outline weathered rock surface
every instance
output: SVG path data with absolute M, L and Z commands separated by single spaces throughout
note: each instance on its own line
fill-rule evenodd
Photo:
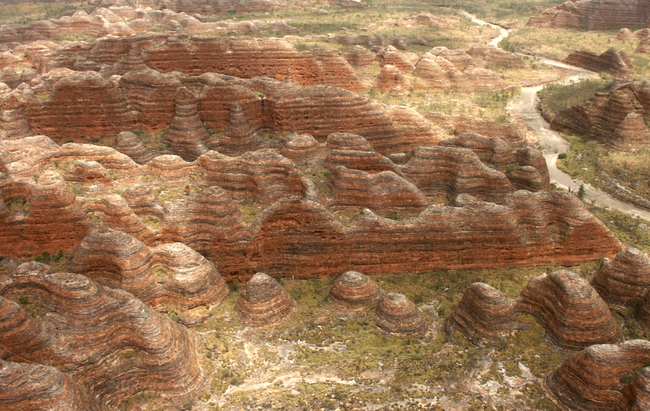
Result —
M 263 273 L 257 273 L 246 283 L 236 307 L 242 316 L 242 321 L 245 325 L 258 326 L 263 326 L 275 324 L 288 316 L 294 310 L 296 303 L 286 292 L 282 286 L 273 278 Z
M 27 263 L 20 266 L 0 291 L 0 327 L 1 331 L 0 352 L 7 361 L 24 362 L 53 366 L 89 392 L 91 397 L 107 408 L 113 408 L 130 396 L 145 390 L 159 390 L 170 396 L 192 395 L 202 384 L 202 373 L 197 359 L 195 337 L 188 331 L 159 314 L 125 291 L 105 287 L 79 274 L 53 273 L 49 268 L 38 263 Z M 45 314 L 38 320 L 34 319 L 22 308 L 11 300 L 18 300 L 20 296 L 39 307 L 37 311 Z M 99 408 L 91 404 L 83 409 Z
M 515 191 L 504 173 L 487 167 L 472 150 L 466 148 L 435 146 L 433 147 L 418 147 L 411 152 L 410 158 L 406 164 L 398 167 L 405 177 L 412 182 L 427 196 L 438 196 L 443 195 L 452 200 L 459 194 L 465 193 L 486 201 L 501 202 L 506 194 Z
M 613 260 L 604 258 L 599 269 L 595 274 L 591 283 L 605 301 L 610 304 L 626 305 L 640 301 L 643 293 L 650 285 L 650 259 L 641 251 L 633 247 L 629 247 L 620 251 Z
M 547 10 L 539 16 L 530 18 L 528 25 L 545 27 L 566 28 L 579 28 L 591 30 L 597 30 L 628 27 L 636 27 L 648 25 L 650 18 L 650 3 L 646 0 L 629 0 L 622 2 L 614 0 L 578 0 L 567 2 Z
M 22 411 L 43 410 L 47 409 L 79 411 L 83 410 L 96 411 L 106 409 L 90 396 L 85 388 L 76 383 L 70 375 L 62 372 L 56 368 L 48 365 L 11 362 L 0 360 L 0 408 L 9 411 Z
M 506 336 L 514 332 L 517 327 L 515 306 L 514 302 L 506 298 L 498 290 L 484 283 L 473 283 L 466 289 L 460 302 L 454 310 L 448 321 L 448 326 L 459 330 L 469 339 L 475 341 L 488 340 Z
M 427 325 L 423 315 L 419 308 L 411 301 L 402 294 L 394 293 L 389 293 L 382 296 L 376 312 L 376 322 L 379 327 L 385 331 L 392 333 L 405 334 L 415 334 L 420 333 L 426 330 Z
M 414 271 L 424 271 L 440 267 L 499 267 L 515 265 L 543 264 L 547 261 L 567 263 L 598 259 L 600 254 L 612 256 L 621 249 L 621 244 L 599 221 L 588 212 L 577 198 L 567 193 L 555 192 L 532 193 L 525 191 L 518 191 L 505 197 L 504 206 L 472 200 L 459 207 L 430 206 L 415 219 L 397 220 L 384 219 L 367 210 L 360 215 L 355 226 L 344 228 L 325 207 L 310 200 L 288 199 L 278 201 L 260 216 L 260 225 L 255 229 L 248 253 L 251 262 L 256 270 L 282 276 L 333 275 L 353 268 L 369 274 L 397 271 L 406 264 Z M 391 238 L 390 247 L 386 247 L 382 238 Z
M 174 153 L 175 153 L 187 161 L 193 161 L 199 156 L 207 151 L 205 144 L 209 138 L 209 136 L 200 118 L 197 110 L 195 96 L 188 89 L 183 87 L 178 90 L 176 94 L 176 104 L 174 116 L 164 138 L 169 144 Z
M 552 120 L 551 127 L 555 130 L 573 133 L 604 141 L 617 150 L 629 150 L 647 147 L 650 136 L 650 129 L 646 123 L 650 117 L 650 85 L 646 82 L 620 82 L 614 84 L 610 89 L 598 92 L 589 100 L 585 104 L 572 107 L 562 111 Z
M 330 178 L 332 202 L 332 206 L 348 206 L 365 207 L 379 211 L 422 211 L 427 205 L 427 200 L 423 193 L 413 184 L 391 171 L 383 171 L 373 174 L 360 170 L 349 169 L 343 166 L 338 166 L 332 170 Z
M 562 410 L 581 411 L 607 411 L 641 410 L 647 398 L 640 389 L 639 385 L 647 376 L 647 368 L 638 373 L 633 372 L 639 367 L 650 364 L 650 342 L 643 340 L 631 340 L 616 345 L 612 344 L 601 344 L 588 347 L 565 360 L 559 369 L 550 374 L 546 379 L 546 390 L 556 404 L 560 406 Z M 630 385 L 625 385 L 620 380 L 627 376 L 634 376 L 634 382 Z
M 290 159 L 298 164 L 314 159 L 318 154 L 320 147 L 318 141 L 313 136 L 306 134 L 288 133 L 283 140 L 283 145 L 279 153 Z
M 144 302 L 155 307 L 163 307 L 172 304 L 177 305 L 182 309 L 192 308 L 201 305 L 219 304 L 228 293 L 228 288 L 213 264 L 183 243 L 170 243 L 151 248 L 126 233 L 109 229 L 92 231 L 83 241 L 76 251 L 70 267 L 71 272 L 82 273 L 86 276 L 104 285 L 129 291 Z
M 611 48 L 599 55 L 586 51 L 578 51 L 571 54 L 564 60 L 565 63 L 599 73 L 604 72 L 616 77 L 626 77 L 633 74 L 633 67 L 629 56 L 623 51 L 618 51 Z
M 617 324 L 609 310 L 609 308 L 590 284 L 573 272 L 565 270 L 560 270 L 531 279 L 520 295 L 516 307 L 516 311 L 532 314 L 546 329 L 548 334 L 555 344 L 561 347 L 576 349 L 581 349 L 593 344 L 615 343 L 620 339 Z
M 343 306 L 347 309 L 355 311 L 367 308 L 376 302 L 380 297 L 380 290 L 376 283 L 364 274 L 356 271 L 346 271 L 337 278 L 329 292 L 329 299 Z

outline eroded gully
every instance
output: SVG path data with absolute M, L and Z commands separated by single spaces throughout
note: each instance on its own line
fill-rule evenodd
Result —
M 521 94 L 510 101 L 507 106 L 507 110 L 512 117 L 528 128 L 527 137 L 531 143 L 536 143 L 541 148 L 548 167 L 551 182 L 560 188 L 574 192 L 578 192 L 580 186 L 584 186 L 584 199 L 598 206 L 619 210 L 633 216 L 650 220 L 650 212 L 619 200 L 589 184 L 573 178 L 559 169 L 557 165 L 558 154 L 563 153 L 569 150 L 570 144 L 558 133 L 550 129 L 550 125 L 542 116 L 537 108 L 538 102 L 537 94 L 546 83 L 535 86 L 522 88 Z M 552 84 L 568 84 L 592 78 L 599 78 L 598 73 L 593 72 L 541 57 L 539 61 L 545 64 L 569 70 L 575 73 Z M 471 14 L 461 10 L 459 13 L 477 24 L 491 27 L 500 30 L 500 34 L 488 43 L 498 47 L 500 42 L 510 34 L 509 30 L 482 20 Z

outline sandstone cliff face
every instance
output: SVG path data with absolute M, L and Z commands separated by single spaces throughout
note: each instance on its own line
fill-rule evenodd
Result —
M 85 390 L 104 407 L 112 408 L 128 397 L 144 390 L 160 390 L 169 395 L 187 395 L 197 390 L 202 382 L 202 375 L 196 354 L 196 339 L 190 332 L 157 313 L 125 291 L 104 287 L 81 275 L 68 273 L 54 273 L 40 263 L 27 263 L 20 266 L 0 291 L 0 327 L 1 331 L 0 350 L 7 361 L 41 364 L 54 367 Z M 31 304 L 35 304 L 43 315 L 38 322 L 14 301 L 22 296 Z M 96 409 L 100 407 L 89 402 L 83 409 Z M 51 369 L 51 373 L 55 378 L 57 373 Z M 63 337 L 55 338 L 55 334 Z
M 551 123 L 552 128 L 559 131 L 565 131 L 595 139 L 607 141 L 614 149 L 623 150 L 638 149 L 646 147 L 650 132 L 646 122 L 650 117 L 650 91 L 650 85 L 646 82 L 620 82 L 613 85 L 611 89 L 599 92 L 583 106 L 574 106 L 559 113 Z
M 282 276 L 331 275 L 353 268 L 349 261 L 355 261 L 354 268 L 367 273 L 392 272 L 407 264 L 417 271 L 443 267 L 496 267 L 517 264 L 538 264 L 547 261 L 562 261 L 567 262 L 598 258 L 599 253 L 610 255 L 620 250 L 621 245 L 605 227 L 587 211 L 576 197 L 558 192 L 533 193 L 519 191 L 505 197 L 504 206 L 472 200 L 459 207 L 431 206 L 414 219 L 396 221 L 382 218 L 367 210 L 360 215 L 355 226 L 344 228 L 324 206 L 309 200 L 289 199 L 278 201 L 260 216 L 260 225 L 256 227 L 248 251 L 251 263 L 256 270 Z M 384 247 L 381 238 L 391 238 L 391 247 Z
M 562 270 L 533 278 L 522 292 L 517 303 L 517 310 L 531 314 L 547 329 L 547 333 L 558 346 L 569 348 L 584 348 L 593 344 L 614 343 L 620 339 L 617 325 L 608 307 L 598 294 L 595 289 L 573 272 Z
M 534 26 L 562 28 L 578 28 L 594 30 L 628 27 L 637 27 L 647 25 L 650 19 L 650 3 L 646 0 L 628 0 L 623 2 L 612 0 L 579 0 L 570 1 L 549 9 L 539 16 L 531 18 L 528 24 Z
M 247 325 L 256 326 L 262 326 L 275 324 L 288 316 L 294 309 L 296 305 L 295 301 L 289 296 L 281 285 L 273 278 L 263 273 L 257 273 L 248 281 L 237 303 L 237 309 L 241 314 L 243 323 Z
M 355 311 L 362 310 L 372 305 L 379 299 L 381 291 L 375 282 L 364 274 L 354 271 L 346 271 L 337 278 L 329 292 L 329 299 L 341 305 L 347 309 Z
M 17 363 L 0 360 L 0 406 L 7 411 L 33 411 L 46 409 L 80 411 L 84 410 L 95 411 L 106 409 L 89 395 L 88 391 L 75 382 L 71 376 L 60 371 L 55 367 L 39 364 Z
M 625 305 L 631 303 L 635 303 L 640 301 L 643 293 L 650 285 L 650 259 L 643 253 L 637 249 L 630 247 L 619 252 L 613 260 L 607 258 L 603 259 L 600 267 L 594 275 L 592 284 L 604 300 L 611 304 Z
M 650 363 L 650 342 L 643 340 L 631 340 L 616 345 L 610 344 L 593 345 L 566 359 L 560 368 L 549 375 L 546 379 L 547 392 L 563 410 L 582 411 L 593 411 L 642 409 L 643 405 L 647 398 L 639 385 L 647 376 L 647 368 L 638 373 L 633 371 L 640 366 L 644 366 Z M 634 375 L 634 382 L 626 386 L 620 382 L 622 377 Z
M 129 291 L 148 305 L 163 308 L 170 304 L 178 305 L 182 310 L 200 305 L 218 304 L 228 295 L 228 288 L 213 264 L 183 243 L 170 243 L 151 248 L 142 243 L 126 233 L 109 229 L 92 231 L 83 241 L 76 251 L 70 267 L 71 272 L 82 273 L 86 276 L 104 285 Z
M 620 52 L 610 48 L 599 56 L 594 53 L 583 51 L 578 51 L 571 54 L 564 60 L 565 63 L 599 73 L 604 72 L 616 77 L 627 77 L 633 74 L 633 67 L 629 57 L 625 52 L 621 51 Z
M 498 290 L 484 283 L 473 283 L 464 293 L 460 302 L 453 312 L 447 323 L 448 327 L 459 329 L 468 339 L 478 342 L 505 336 L 514 332 L 516 328 L 516 314 L 514 302 L 504 297 Z
M 402 334 L 417 334 L 425 331 L 427 326 L 423 314 L 415 305 L 415 304 L 403 295 L 396 293 L 389 293 L 382 296 L 376 312 L 376 322 L 379 327 L 388 332 Z
M 84 141 L 91 138 L 100 138 L 114 135 L 122 131 L 135 128 L 136 114 L 131 108 L 125 98 L 114 83 L 104 79 L 95 72 L 83 72 L 65 77 L 58 81 L 45 101 L 34 98 L 26 102 L 26 112 L 30 123 L 35 132 L 46 135 L 61 142 L 68 140 L 79 141 Z M 39 93 L 36 88 L 34 92 Z

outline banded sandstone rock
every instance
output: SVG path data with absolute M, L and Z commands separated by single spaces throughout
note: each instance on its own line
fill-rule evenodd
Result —
M 295 301 L 289 296 L 281 285 L 273 278 L 263 273 L 257 273 L 247 282 L 237 303 L 237 310 L 241 313 L 243 323 L 247 325 L 256 326 L 262 326 L 275 324 L 288 316 L 295 309 Z
M 187 88 L 183 87 L 178 90 L 176 94 L 176 102 L 175 113 L 168 130 L 165 134 L 164 140 L 169 144 L 174 152 L 186 161 L 193 161 L 198 157 L 206 152 L 205 142 L 210 138 L 199 116 L 196 105 L 195 97 Z
M 650 130 L 645 122 L 650 116 L 650 87 L 647 82 L 618 82 L 606 90 L 598 92 L 584 104 L 572 107 L 562 111 L 552 120 L 551 125 L 553 129 L 583 135 L 593 139 L 605 140 L 612 148 L 619 150 L 639 149 L 647 146 Z
M 564 60 L 565 63 L 592 71 L 597 72 L 604 72 L 616 77 L 626 77 L 633 73 L 633 67 L 629 56 L 624 52 L 615 50 L 611 48 L 599 55 L 585 51 L 578 51 L 571 54 Z
M 69 374 L 62 372 L 56 368 L 48 365 L 13 362 L 0 360 L 0 407 L 8 411 L 32 411 L 49 409 L 58 410 L 83 411 L 81 410 L 97 411 L 106 409 L 88 394 L 86 389 L 75 382 Z
M 415 334 L 425 332 L 427 325 L 423 315 L 419 308 L 411 301 L 402 294 L 394 293 L 389 293 L 383 295 L 378 306 L 376 314 L 376 322 L 379 327 L 385 331 L 392 333 L 403 334 Z
M 516 311 L 532 314 L 546 329 L 548 334 L 555 344 L 562 347 L 576 349 L 581 349 L 593 344 L 616 343 L 620 338 L 617 325 L 608 307 L 591 285 L 574 273 L 566 270 L 560 270 L 550 274 L 546 274 L 533 278 L 523 290 L 516 304 Z
M 374 304 L 380 297 L 381 292 L 377 284 L 364 274 L 354 271 L 346 271 L 337 278 L 329 292 L 329 299 L 353 311 L 362 310 Z
M 594 275 L 592 282 L 593 287 L 598 291 L 602 298 L 610 304 L 614 304 L 625 305 L 631 303 L 639 302 L 642 297 L 643 292 L 650 286 L 650 259 L 641 251 L 633 247 L 629 247 L 619 252 L 613 260 L 604 258 L 599 269 Z
M 157 313 L 127 292 L 102 286 L 79 274 L 46 272 L 36 263 L 21 265 L 0 291 L 0 328 L 2 332 L 0 350 L 7 361 L 25 361 L 37 364 L 51 365 L 70 375 L 75 382 L 87 389 L 91 396 L 108 409 L 115 407 L 122 401 L 139 392 L 150 390 L 162 391 L 169 396 L 193 395 L 202 384 L 202 375 L 196 353 L 197 341 L 190 332 Z M 46 314 L 38 321 L 34 320 L 19 306 L 8 299 L 17 299 L 22 295 Z M 54 338 L 55 333 L 61 337 Z
M 313 160 L 318 154 L 320 147 L 318 141 L 313 136 L 306 134 L 288 133 L 283 140 L 283 145 L 279 153 L 292 160 L 298 164 Z
M 579 28 L 591 30 L 597 30 L 628 27 L 637 27 L 647 25 L 650 18 L 650 3 L 646 0 L 633 0 L 622 2 L 614 0 L 579 0 L 575 1 L 568 1 L 560 5 L 546 10 L 539 16 L 533 17 L 529 20 L 528 25 L 535 26 L 561 28 Z
M 566 359 L 560 367 L 546 378 L 546 390 L 556 404 L 560 406 L 562 410 L 573 411 L 622 411 L 631 409 L 633 400 L 627 387 L 620 382 L 623 377 L 631 376 L 634 370 L 641 366 L 650 365 L 650 342 L 643 340 L 631 340 L 616 345 L 612 344 L 602 344 L 590 346 Z M 644 371 L 638 376 L 642 378 L 648 374 Z M 643 401 L 640 397 L 637 385 L 636 397 Z
M 151 248 L 126 233 L 109 229 L 92 231 L 83 241 L 76 251 L 70 267 L 71 272 L 82 273 L 88 277 L 104 285 L 123 289 L 132 293 L 144 302 L 155 307 L 161 307 L 172 304 L 186 309 L 201 305 L 219 304 L 228 293 L 228 288 L 216 269 L 210 262 L 184 244 L 178 243 L 170 243 Z
M 506 298 L 498 290 L 484 283 L 473 283 L 466 289 L 460 302 L 456 307 L 448 321 L 448 326 L 459 330 L 469 339 L 474 341 L 489 340 L 506 336 L 514 332 L 517 327 L 515 306 L 514 302 Z

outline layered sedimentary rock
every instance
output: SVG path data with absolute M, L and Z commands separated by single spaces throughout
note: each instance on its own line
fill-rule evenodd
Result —
M 283 145 L 279 153 L 299 164 L 313 159 L 317 156 L 320 148 L 318 141 L 313 136 L 306 134 L 288 133 L 283 140 Z
M 566 28 L 579 28 L 593 30 L 597 30 L 628 27 L 637 27 L 647 25 L 650 19 L 650 2 L 646 0 L 630 0 L 622 2 L 614 0 L 579 0 L 567 2 L 547 10 L 539 16 L 533 17 L 529 20 L 528 25 L 545 27 Z
M 327 146 L 328 152 L 326 157 L 323 162 L 324 166 L 332 170 L 339 166 L 343 166 L 350 169 L 361 170 L 371 173 L 378 173 L 384 171 L 392 171 L 401 176 L 401 173 L 390 159 L 377 153 L 368 142 L 365 138 L 354 134 L 346 133 L 334 133 L 327 137 Z
M 154 154 L 151 150 L 147 150 L 140 139 L 133 132 L 125 131 L 118 134 L 116 137 L 115 149 L 128 156 L 137 163 L 142 165 L 154 158 Z
M 650 130 L 646 123 L 650 116 L 650 85 L 646 82 L 618 82 L 608 89 L 597 93 L 583 105 L 578 105 L 562 111 L 552 120 L 551 125 L 553 129 L 586 136 L 590 138 L 606 141 L 612 147 L 619 150 L 639 149 L 646 147 L 650 138 Z
M 376 283 L 364 274 L 356 271 L 346 271 L 337 278 L 329 292 L 329 299 L 343 306 L 347 309 L 355 311 L 364 309 L 375 303 L 380 296 L 380 290 Z
M 615 304 L 624 305 L 640 301 L 643 293 L 650 285 L 650 259 L 641 251 L 633 247 L 629 247 L 619 252 L 613 260 L 604 258 L 591 283 L 605 301 L 610 304 Z
M 397 220 L 384 219 L 367 210 L 358 215 L 355 226 L 347 228 L 337 221 L 331 212 L 316 202 L 297 198 L 280 200 L 262 213 L 248 249 L 249 260 L 255 270 L 281 276 L 334 275 L 353 268 L 369 274 L 399 271 L 406 264 L 414 271 L 424 271 L 436 268 L 485 267 L 542 264 L 549 262 L 570 264 L 579 261 L 596 260 L 602 255 L 612 256 L 621 249 L 621 244 L 597 219 L 586 210 L 580 200 L 568 193 L 554 192 L 531 193 L 521 190 L 505 197 L 504 206 L 472 200 L 459 207 L 430 206 L 415 219 Z M 385 245 L 385 238 L 390 238 L 390 247 Z
M 188 89 L 183 87 L 178 90 L 176 94 L 176 104 L 174 116 L 165 135 L 164 139 L 170 146 L 174 153 L 178 155 L 187 161 L 193 161 L 199 156 L 207 151 L 205 144 L 209 138 L 209 136 L 200 118 L 197 110 L 195 96 Z
M 467 51 L 467 54 L 474 58 L 479 58 L 483 60 L 486 65 L 494 67 L 512 69 L 523 68 L 527 67 L 525 61 L 519 56 L 508 52 L 500 48 L 490 45 L 475 45 Z
M 48 365 L 12 362 L 0 360 L 0 406 L 3 410 L 12 411 L 44 410 L 46 409 L 79 411 L 83 410 L 96 411 L 106 409 L 90 396 L 87 390 L 76 383 L 70 375 L 62 372 L 56 368 Z
M 650 367 L 646 367 L 636 372 L 632 383 L 630 384 L 633 398 L 633 401 L 631 411 L 640 411 L 650 409 Z
M 281 285 L 273 278 L 263 273 L 257 273 L 246 283 L 236 307 L 242 316 L 242 322 L 247 325 L 256 326 L 262 326 L 275 324 L 288 316 L 292 312 L 296 305 L 294 300 L 289 296 Z
M 154 70 L 146 70 L 135 72 L 129 72 L 121 76 L 119 84 L 130 104 L 137 113 L 137 128 L 145 130 L 159 130 L 169 125 L 175 113 L 176 103 L 176 94 L 181 85 L 177 78 L 174 74 L 164 74 Z
M 448 326 L 460 330 L 468 339 L 476 341 L 493 339 L 506 336 L 514 332 L 517 327 L 515 306 L 514 302 L 506 298 L 498 290 L 484 283 L 473 283 L 466 289 L 460 302 L 453 312 L 448 321 Z
M 10 139 L 26 137 L 34 134 L 27 120 L 24 103 L 18 99 L 16 95 L 12 93 L 3 98 L 2 99 L 0 105 L 0 139 Z
M 242 220 L 242 213 L 227 191 L 217 186 L 212 186 L 195 195 L 189 195 L 183 200 L 172 203 L 167 208 L 164 220 L 164 225 L 161 229 L 162 238 L 170 242 L 182 242 L 209 258 L 221 272 L 226 272 L 231 276 L 247 272 L 249 264 L 246 260 L 245 250 L 247 245 L 251 240 L 251 234 Z
M 406 178 L 417 186 L 425 195 L 430 196 L 446 195 L 449 199 L 453 199 L 460 193 L 470 194 L 482 200 L 497 202 L 501 202 L 506 194 L 513 191 L 512 185 L 504 174 L 485 165 L 472 150 L 465 148 L 436 146 L 432 147 L 419 147 L 412 151 L 409 161 L 399 168 Z
M 230 122 L 226 133 L 218 139 L 218 143 L 215 148 L 220 152 L 230 155 L 240 155 L 248 151 L 253 151 L 259 144 L 259 138 L 256 133 L 247 120 L 240 104 L 232 102 L 231 107 Z
M 330 178 L 332 202 L 332 206 L 346 206 L 365 207 L 378 211 L 422 211 L 427 205 L 426 197 L 415 185 L 391 171 L 384 171 L 374 174 L 359 170 L 349 169 L 343 166 L 338 166 L 332 170 Z
M 180 41 L 176 38 L 168 38 L 162 45 L 151 50 L 146 58 L 148 66 L 162 72 L 179 71 L 189 75 L 198 75 L 208 72 L 218 73 L 245 78 L 264 76 L 283 81 L 290 81 L 300 85 L 312 85 L 321 84 L 345 88 L 354 91 L 362 90 L 361 84 L 355 72 L 339 52 L 327 50 L 317 50 L 313 52 L 298 52 L 292 44 L 280 39 L 264 39 L 238 38 L 225 42 L 219 39 L 201 38 L 191 38 L 187 41 Z
M 206 182 L 210 185 L 219 186 L 229 191 L 233 197 L 238 199 L 249 198 L 254 198 L 262 203 L 269 204 L 281 198 L 289 196 L 304 196 L 306 189 L 301 176 L 294 163 L 271 149 L 265 149 L 246 153 L 239 157 L 230 157 L 214 152 L 210 152 L 198 158 L 196 164 L 202 168 Z
M 387 64 L 382 67 L 379 75 L 377 79 L 377 89 L 381 91 L 387 91 L 393 94 L 405 94 L 407 91 L 407 85 L 404 76 L 397 67 L 390 64 Z
M 550 182 L 546 163 L 541 152 L 529 146 L 515 149 L 510 147 L 506 142 L 497 137 L 489 137 L 474 133 L 464 133 L 455 137 L 441 141 L 439 146 L 468 148 L 474 152 L 483 162 L 500 171 L 506 172 L 507 177 L 516 189 L 526 189 L 530 191 L 539 191 L 548 189 Z
M 87 141 L 93 138 L 100 138 L 112 136 L 122 131 L 134 128 L 136 119 L 136 113 L 129 105 L 125 97 L 114 83 L 103 78 L 95 72 L 81 72 L 63 78 L 59 80 L 44 101 L 34 98 L 26 102 L 26 112 L 32 127 L 37 133 L 44 134 L 57 141 L 61 142 L 69 140 L 78 141 Z
M 637 384 L 647 377 L 647 369 L 640 372 L 638 376 L 632 375 L 635 369 L 650 364 L 650 342 L 643 340 L 631 340 L 616 345 L 612 344 L 605 344 L 593 345 L 566 359 L 560 368 L 550 374 L 546 379 L 546 391 L 561 409 L 575 411 L 612 411 L 638 410 L 645 409 L 641 405 L 645 399 Z M 631 386 L 626 386 L 620 381 L 627 376 L 635 377 Z
M 379 327 L 386 331 L 391 333 L 408 334 L 414 334 L 422 332 L 426 330 L 427 325 L 423 315 L 419 308 L 411 301 L 402 294 L 394 293 L 383 294 L 376 312 L 376 322 Z
M 599 55 L 586 51 L 578 51 L 571 54 L 564 60 L 565 63 L 599 73 L 604 72 L 616 77 L 626 77 L 633 73 L 633 67 L 629 57 L 625 52 L 615 50 L 611 48 Z
M 0 291 L 0 327 L 1 331 L 0 352 L 7 361 L 24 362 L 54 366 L 67 375 L 90 393 L 91 397 L 107 408 L 113 408 L 128 397 L 145 390 L 160 390 L 171 396 L 192 394 L 201 386 L 202 376 L 196 352 L 196 339 L 190 332 L 157 313 L 127 292 L 105 287 L 79 274 L 56 273 L 37 263 L 27 263 L 20 266 Z M 35 305 L 43 316 L 38 320 L 33 318 L 13 299 Z M 95 409 L 91 403 L 82 409 Z
M 123 289 L 130 292 L 147 304 L 157 307 L 173 304 L 185 309 L 200 305 L 219 304 L 228 293 L 228 288 L 213 264 L 183 243 L 170 243 L 151 248 L 126 233 L 109 229 L 92 231 L 84 240 L 76 251 L 70 267 L 71 272 L 81 273 L 102 284 Z
M 374 63 L 377 59 L 376 55 L 366 48 L 360 45 L 355 45 L 351 51 L 345 54 L 346 59 L 352 66 L 359 67 L 365 67 L 370 65 Z
M 533 278 L 523 290 L 517 302 L 517 311 L 523 312 L 533 315 L 546 329 L 549 336 L 558 346 L 575 349 L 581 349 L 593 344 L 613 343 L 619 341 L 618 327 L 607 305 L 590 284 L 576 274 L 565 269 Z
M 26 178 L 14 177 L 10 172 L 0 175 L 0 237 L 4 238 L 0 246 L 0 254 L 18 257 L 39 254 L 44 251 L 54 253 L 75 247 L 87 233 L 87 221 L 80 203 L 76 197 L 67 187 L 60 175 L 53 171 L 47 171 L 39 176 L 36 182 L 31 175 Z M 34 139 L 25 139 L 24 144 L 35 143 Z M 25 166 L 18 162 L 13 162 L 13 166 Z

